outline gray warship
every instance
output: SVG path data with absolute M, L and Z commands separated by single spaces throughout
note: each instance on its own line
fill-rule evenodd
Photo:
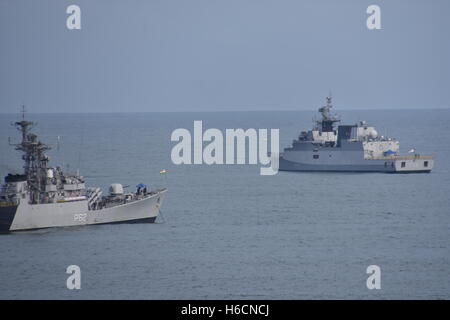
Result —
M 148 191 L 146 185 L 141 184 L 137 185 L 137 191 L 132 193 L 125 193 L 122 184 L 115 183 L 110 186 L 108 196 L 103 196 L 102 189 L 95 187 L 86 188 L 84 178 L 78 174 L 65 174 L 60 167 L 49 167 L 49 158 L 45 153 L 51 147 L 38 140 L 37 136 L 30 131 L 35 123 L 25 120 L 25 113 L 21 121 L 13 123 L 22 134 L 22 142 L 14 145 L 16 150 L 24 152 L 22 158 L 25 162 L 23 174 L 8 174 L 0 192 L 0 233 L 55 227 L 62 227 L 97 224 L 154 222 L 158 214 L 166 192 L 166 188 Z
M 280 154 L 279 170 L 284 171 L 363 172 L 408 173 L 431 172 L 434 162 L 432 155 L 419 155 L 414 148 L 409 151 L 410 155 L 400 155 L 398 140 L 379 135 L 375 128 L 364 121 L 351 125 L 334 125 L 341 120 L 335 115 L 331 114 L 332 98 L 328 95 L 325 105 L 318 110 L 321 114 L 321 120 L 316 121 L 312 130 L 302 132 L 296 140 Z

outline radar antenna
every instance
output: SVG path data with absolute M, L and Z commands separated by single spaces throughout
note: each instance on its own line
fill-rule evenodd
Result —
M 340 121 L 336 116 L 331 114 L 331 108 L 333 107 L 332 103 L 332 99 L 331 92 L 330 93 L 326 98 L 326 105 L 322 107 L 318 110 L 322 115 L 322 120 L 317 122 L 320 126 L 321 125 L 323 133 L 324 132 L 329 132 L 333 131 L 333 126 L 335 122 L 339 122 Z
M 30 187 L 32 202 L 39 201 L 39 193 L 43 191 L 49 158 L 44 152 L 51 149 L 49 146 L 39 141 L 36 134 L 30 132 L 35 125 L 34 122 L 25 120 L 25 115 L 26 111 L 25 106 L 22 106 L 22 120 L 12 124 L 22 133 L 22 142 L 14 145 L 16 150 L 24 152 L 22 158 L 25 162 L 24 167 L 24 173 L 26 176 Z

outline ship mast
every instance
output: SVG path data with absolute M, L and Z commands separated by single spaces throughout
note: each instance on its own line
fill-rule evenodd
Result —
M 317 122 L 320 126 L 321 124 L 322 132 L 332 132 L 333 130 L 334 123 L 340 121 L 336 116 L 332 115 L 331 116 L 332 100 L 331 93 L 330 95 L 326 97 L 326 105 L 322 107 L 318 110 L 322 115 L 322 120 Z
M 36 135 L 30 132 L 35 125 L 34 122 L 25 120 L 25 112 L 26 114 L 25 106 L 22 106 L 22 120 L 14 123 L 13 125 L 22 133 L 22 141 L 18 144 L 14 144 L 16 150 L 23 152 L 22 158 L 25 162 L 24 167 L 24 174 L 26 177 L 30 188 L 31 200 L 34 203 L 40 203 L 40 194 L 45 191 L 45 182 L 47 171 L 47 166 L 49 158 L 44 152 L 52 148 L 38 140 Z

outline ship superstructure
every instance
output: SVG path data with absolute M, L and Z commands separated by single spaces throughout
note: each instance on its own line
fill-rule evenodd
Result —
M 22 120 L 14 123 L 16 127 L 21 133 L 22 139 L 21 143 L 15 144 L 15 149 L 23 153 L 22 158 L 24 165 L 22 174 L 8 174 L 0 191 L 0 231 L 4 232 L 22 230 L 91 224 L 147 222 L 154 222 L 157 216 L 167 188 L 148 191 L 146 185 L 141 184 L 137 186 L 137 192 L 125 193 L 122 185 L 117 183 L 110 186 L 109 195 L 105 196 L 100 188 L 86 188 L 84 179 L 81 175 L 64 173 L 61 167 L 53 167 L 49 165 L 49 157 L 44 153 L 51 148 L 39 140 L 36 134 L 30 132 L 35 123 L 25 120 L 24 114 Z
M 326 105 L 318 109 L 322 118 L 316 122 L 312 130 L 302 131 L 298 138 L 294 140 L 291 147 L 285 148 L 280 157 L 280 170 L 285 171 L 341 171 L 364 172 L 431 172 L 434 162 L 433 157 L 429 155 L 423 155 L 417 154 L 415 149 L 411 150 L 412 155 L 400 155 L 399 141 L 394 138 L 380 136 L 375 128 L 364 121 L 351 125 L 345 125 L 339 124 L 336 128 L 336 123 L 340 122 L 339 118 L 331 113 L 332 99 L 330 95 L 326 100 Z

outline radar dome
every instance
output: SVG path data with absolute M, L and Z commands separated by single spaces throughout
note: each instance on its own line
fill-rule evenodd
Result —
M 378 137 L 378 133 L 373 127 L 369 127 L 367 131 L 369 137 L 373 139 L 377 138 Z

